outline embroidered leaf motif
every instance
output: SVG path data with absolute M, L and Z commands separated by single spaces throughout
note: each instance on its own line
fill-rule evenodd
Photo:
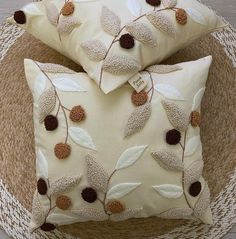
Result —
M 46 159 L 44 155 L 40 149 L 38 149 L 37 153 L 36 162 L 37 168 L 36 166 L 37 170 L 37 176 L 42 177 L 47 179 L 48 177 L 48 164 Z
M 144 105 L 136 108 L 129 117 L 129 118 L 125 127 L 124 136 L 125 137 L 129 136 L 143 129 L 151 115 L 152 109 L 152 107 L 150 103 L 148 103 Z
M 34 96 L 36 101 L 38 100 L 41 94 L 45 91 L 47 79 L 45 75 L 41 72 L 37 75 L 37 76 L 35 80 L 34 89 Z
M 89 40 L 91 41 L 87 41 L 81 44 L 81 46 L 84 51 L 87 55 L 90 60 L 95 61 L 100 61 L 104 59 L 106 55 L 107 51 L 107 49 L 103 42 L 102 42 L 99 40 Z
M 49 191 L 49 195 L 52 196 L 64 193 L 69 191 L 79 183 L 81 179 L 81 176 L 68 176 L 66 177 L 64 176 L 58 179 L 57 179 L 51 183 Z
M 195 182 L 199 180 L 202 174 L 203 170 L 203 161 L 201 160 L 196 160 L 198 161 L 194 161 L 185 171 L 184 176 L 184 181 L 187 186 L 190 185 Z
M 209 188 L 207 183 L 205 181 L 205 185 L 203 190 L 198 199 L 197 203 L 195 204 L 194 211 L 194 215 L 199 218 L 200 217 L 203 215 L 209 206 L 210 204 L 210 193 Z
M 147 71 L 159 74 L 163 74 L 170 73 L 176 71 L 184 69 L 181 66 L 177 65 L 154 65 L 149 67 L 148 66 Z
M 22 8 L 22 11 L 29 15 L 36 15 L 34 16 L 44 15 L 44 13 L 39 9 L 37 5 L 39 4 L 37 3 L 30 3 L 28 4 Z
M 129 193 L 134 190 L 139 186 L 142 184 L 140 183 L 120 183 L 122 184 L 118 184 L 114 186 L 110 189 L 109 190 L 107 193 L 107 198 L 108 200 L 113 199 L 118 199 L 123 197 Z
M 116 165 L 115 169 L 118 170 L 128 167 L 132 165 L 140 158 L 147 147 L 147 145 L 143 145 L 145 146 L 137 146 L 129 148 L 123 152 L 118 161 Z
M 73 141 L 77 144 L 81 146 L 89 149 L 96 150 L 96 148 L 91 137 L 88 132 L 81 128 L 77 127 L 70 127 L 69 130 L 69 135 Z
M 151 154 L 154 159 L 164 168 L 168 170 L 179 171 L 183 171 L 184 167 L 184 166 L 181 159 L 177 157 L 174 153 L 166 151 L 157 151 L 159 152 L 154 152 Z
M 82 208 L 80 209 L 72 212 L 83 218 L 89 220 L 94 220 L 101 221 L 106 220 L 108 219 L 108 215 L 106 214 L 102 211 L 98 210 L 94 208 Z
M 46 3 L 45 8 L 46 6 L 46 11 L 47 17 L 50 23 L 56 26 L 57 24 L 57 22 L 60 16 L 60 14 L 55 4 L 51 1 L 50 1 Z
M 47 63 L 47 64 L 37 62 L 37 64 L 42 71 L 49 73 L 61 73 L 72 74 L 76 74 L 76 72 L 64 66 L 56 64 L 51 63 Z
M 185 10 L 189 16 L 190 16 L 192 20 L 202 25 L 206 25 L 206 22 L 205 17 L 201 14 L 202 13 L 196 10 L 191 8 L 188 8 L 186 9 Z
M 112 11 L 105 6 L 102 7 L 101 24 L 102 26 L 104 31 L 113 36 L 117 36 L 121 28 L 121 22 L 119 17 Z
M 72 32 L 74 28 L 80 25 L 80 23 L 73 15 L 71 16 L 61 16 L 58 23 L 57 28 L 58 32 L 61 34 L 68 34 Z
M 126 56 L 110 55 L 112 56 L 108 56 L 104 61 L 103 65 L 103 69 L 108 72 L 115 74 L 122 74 L 139 71 L 141 67 L 139 63 L 137 61 L 130 57 Z
M 196 136 L 195 136 L 189 139 L 186 144 L 185 151 L 185 156 L 190 156 L 194 154 L 198 148 L 201 143 L 200 136 L 200 135 Z
M 165 8 L 174 8 L 177 4 L 177 0 L 162 0 L 162 4 L 163 4 Z
M 205 87 L 204 87 L 200 89 L 195 95 L 193 100 L 192 111 L 194 111 L 198 110 L 201 104 L 202 99 L 205 91 Z
M 168 184 L 162 184 L 164 185 L 154 186 L 152 187 L 162 196 L 168 198 L 178 198 L 182 196 L 183 192 L 183 191 L 182 187 L 176 185 Z
M 126 26 L 126 30 L 136 39 L 144 44 L 146 44 L 150 46 L 151 47 L 156 47 L 157 45 L 156 37 L 155 37 L 150 29 L 144 24 L 140 22 L 132 22 Z
M 80 219 L 74 215 L 68 215 L 60 213 L 53 213 L 51 214 L 47 217 L 47 222 L 58 225 L 65 225 L 72 224 L 78 221 Z
M 190 208 L 175 208 L 171 209 L 163 213 L 157 216 L 165 219 L 190 219 L 193 213 L 193 210 Z
M 138 208 L 134 209 L 127 209 L 123 212 L 118 214 L 114 214 L 110 215 L 110 220 L 112 221 L 116 221 L 116 222 L 120 221 L 124 221 L 131 218 L 138 217 L 139 217 L 139 215 L 143 209 L 144 208 Z
M 61 77 L 62 78 L 58 77 L 59 78 L 54 78 L 53 81 L 54 86 L 61 91 L 70 92 L 85 92 L 88 90 L 85 90 L 81 85 L 80 86 L 78 82 L 76 82 L 73 80 L 69 78 Z
M 56 103 L 56 96 L 55 91 L 53 87 L 51 87 L 42 94 L 41 95 L 38 102 L 39 108 L 38 115 L 39 113 L 39 121 L 40 123 L 43 122 L 43 121 L 47 115 L 51 113 L 55 107 Z
M 142 11 L 142 7 L 139 1 L 140 0 L 127 0 L 127 7 L 132 14 L 133 16 L 138 17 L 140 16 Z
M 148 19 L 154 27 L 163 32 L 167 34 L 171 37 L 175 37 L 176 35 L 176 31 L 173 23 L 172 22 L 172 21 L 166 14 L 162 12 L 152 11 L 147 14 L 147 17 Z
M 86 157 L 87 167 L 87 177 L 89 185 L 95 189 L 96 189 L 99 191 L 106 193 L 108 184 L 109 176 L 108 174 L 101 165 L 97 163 L 91 155 L 87 155 Z
M 158 84 L 160 83 L 156 84 L 154 88 L 156 88 L 154 89 L 168 99 L 175 100 L 183 101 L 185 100 L 183 96 L 176 88 L 171 85 L 167 84 Z
M 174 128 L 180 131 L 186 131 L 187 128 L 189 124 L 189 119 L 188 115 L 184 112 L 184 110 L 175 104 L 171 102 L 167 101 L 162 101 L 162 104 L 166 112 L 168 118 L 170 122 Z

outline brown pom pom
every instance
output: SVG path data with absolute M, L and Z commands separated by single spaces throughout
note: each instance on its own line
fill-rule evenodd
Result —
M 74 122 L 80 122 L 86 119 L 86 113 L 84 109 L 82 109 L 84 108 L 80 106 L 77 106 L 73 107 L 70 113 L 70 119 Z
M 201 120 L 201 116 L 199 112 L 195 111 L 194 111 L 192 112 L 191 113 L 190 119 L 191 121 L 191 125 L 194 127 L 200 126 Z
M 119 42 L 121 47 L 125 49 L 130 49 L 134 47 L 135 43 L 133 36 L 132 36 L 129 34 L 124 34 L 120 37 Z
M 187 14 L 185 10 L 183 9 L 178 9 L 176 12 L 176 19 L 179 24 L 184 25 L 187 23 Z
M 131 98 L 133 104 L 137 106 L 140 106 L 145 104 L 148 100 L 148 94 L 143 90 L 138 93 L 135 91 L 133 91 Z
M 115 214 L 117 213 L 121 213 L 121 212 L 125 211 L 125 207 L 120 201 L 114 200 L 115 201 L 111 201 L 107 203 L 106 208 L 107 211 Z
M 17 22 L 15 23 L 21 24 L 25 24 L 26 22 L 26 16 L 24 12 L 20 10 L 21 11 L 16 11 L 14 14 L 14 20 Z
M 146 0 L 147 3 L 153 6 L 159 6 L 161 4 L 161 0 Z
M 45 223 L 40 227 L 41 229 L 42 230 L 46 232 L 48 232 L 56 229 L 55 225 L 54 225 L 50 223 Z
M 68 16 L 73 14 L 75 9 L 75 7 L 73 3 L 71 2 L 66 2 L 61 11 L 61 14 L 64 16 Z
M 37 181 L 37 189 L 39 194 L 42 195 L 46 195 L 47 193 L 47 184 L 45 180 L 41 178 Z
M 71 153 L 71 149 L 70 145 L 62 143 L 58 143 L 58 145 L 57 143 L 54 149 L 54 152 L 57 158 L 59 159 L 63 159 L 67 158 L 70 154 Z
M 202 187 L 201 182 L 198 181 L 194 183 L 190 186 L 189 190 L 189 194 L 194 197 L 198 196 L 200 193 L 202 189 Z
M 48 115 L 44 120 L 44 124 L 47 131 L 52 131 L 56 129 L 57 129 L 58 125 L 58 121 L 56 117 L 52 115 Z
M 58 196 L 56 200 L 56 206 L 62 210 L 66 210 L 69 209 L 72 203 L 70 198 L 68 196 L 62 195 L 60 196 Z
M 82 194 L 81 192 L 82 197 L 86 202 L 91 203 L 95 202 L 97 199 L 97 193 L 93 188 L 89 187 L 84 189 L 83 188 Z
M 173 130 L 169 130 L 166 134 L 166 142 L 171 145 L 175 145 L 179 143 L 181 139 L 181 134 L 178 130 L 174 129 Z

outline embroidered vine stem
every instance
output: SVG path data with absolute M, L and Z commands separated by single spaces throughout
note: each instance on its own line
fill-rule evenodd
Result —
M 147 94 L 149 94 L 151 91 L 151 95 L 149 101 L 151 103 L 154 93 L 154 81 L 152 77 L 151 72 L 150 72 L 146 70 L 145 70 L 149 75 L 150 76 L 151 84 L 151 88 L 152 89 L 148 90 Z

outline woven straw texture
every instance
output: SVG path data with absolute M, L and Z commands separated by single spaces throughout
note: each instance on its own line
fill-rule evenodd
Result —
M 212 53 L 214 61 L 211 69 L 203 104 L 202 112 L 203 118 L 201 126 L 205 166 L 204 171 L 204 176 L 208 182 L 212 193 L 212 201 L 211 206 L 213 211 L 214 221 L 214 226 L 202 225 L 197 222 L 165 220 L 153 218 L 147 219 L 137 219 L 119 223 L 105 222 L 82 223 L 74 225 L 62 227 L 50 234 L 38 231 L 32 235 L 29 234 L 27 225 L 30 219 L 31 202 L 36 184 L 35 170 L 34 133 L 32 115 L 32 98 L 25 79 L 22 59 L 27 58 L 43 62 L 51 62 L 61 64 L 78 71 L 82 70 L 72 62 L 41 43 L 26 33 L 24 33 L 16 27 L 5 24 L 0 29 L 0 112 L 0 130 L 1 134 L 0 147 L 0 226 L 11 236 L 17 239 L 40 238 L 58 238 L 104 239 L 133 238 L 138 239 L 145 238 L 149 239 L 160 238 L 166 239 L 213 238 L 220 238 L 230 230 L 232 224 L 236 222 L 236 173 L 235 169 L 236 163 L 236 115 L 235 111 L 236 105 L 236 83 L 235 79 L 236 71 L 236 32 L 230 25 L 224 31 L 209 35 L 173 56 L 166 63 L 176 63 L 200 58 Z

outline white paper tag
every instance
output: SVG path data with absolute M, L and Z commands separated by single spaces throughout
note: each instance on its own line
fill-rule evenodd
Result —
M 136 91 L 138 93 L 141 91 L 147 86 L 148 80 L 143 78 L 142 77 L 140 74 L 136 74 L 136 75 L 129 79 L 128 83 L 129 81 L 129 83 Z

